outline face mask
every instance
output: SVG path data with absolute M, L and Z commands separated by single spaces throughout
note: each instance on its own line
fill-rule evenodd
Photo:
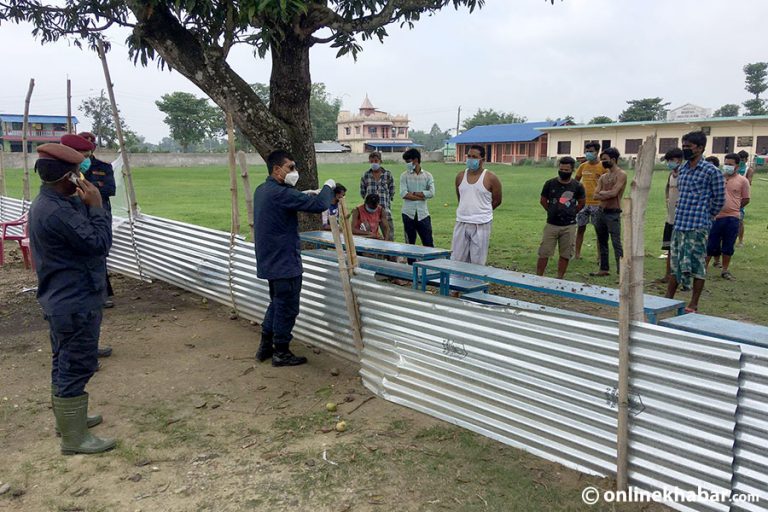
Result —
M 365 210 L 369 213 L 373 213 L 378 209 L 376 208 L 371 208 L 366 205 L 365 208 Z
M 724 164 L 723 167 L 723 173 L 727 175 L 732 175 L 734 174 L 736 170 L 734 166 L 732 165 Z
M 597 156 L 595 152 L 585 152 L 585 158 L 590 162 L 595 160 Z
M 474 171 L 479 169 L 480 160 L 475 158 L 467 158 L 466 160 L 466 164 L 467 168 L 471 171 Z
M 673 171 L 677 169 L 679 165 L 677 162 L 667 162 L 666 166 L 667 164 L 668 169 Z
M 612 164 L 610 161 L 602 161 L 602 166 L 606 169 L 611 169 L 613 165 Z
M 408 172 L 413 172 L 415 169 L 415 164 L 411 162 L 409 162 L 406 164 L 406 168 Z
M 563 181 L 569 181 L 571 178 L 572 174 L 573 173 L 569 172 L 558 171 L 559 178 Z
M 89 157 L 86 157 L 80 164 L 80 170 L 81 172 L 85 172 L 89 169 L 91 165 L 91 161 Z
M 689 148 L 683 148 L 683 159 L 687 161 L 692 159 L 693 157 L 693 150 Z
M 378 163 L 372 163 L 371 166 L 371 170 L 376 171 L 380 169 L 380 164 Z
M 739 170 L 745 170 L 747 166 L 746 167 L 746 162 L 744 162 L 739 164 Z
M 285 183 L 286 184 L 292 187 L 294 187 L 297 183 L 299 179 L 299 172 L 295 170 L 290 172 L 286 175 L 284 179 Z

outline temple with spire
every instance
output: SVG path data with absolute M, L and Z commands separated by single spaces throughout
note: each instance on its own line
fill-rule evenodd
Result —
M 358 113 L 354 114 L 349 111 L 340 111 L 337 118 L 337 124 L 338 142 L 350 147 L 352 153 L 365 153 L 376 150 L 383 152 L 402 152 L 411 147 L 417 147 L 409 137 L 409 120 L 407 115 L 392 115 L 376 109 L 366 93 L 365 98 L 359 109 Z

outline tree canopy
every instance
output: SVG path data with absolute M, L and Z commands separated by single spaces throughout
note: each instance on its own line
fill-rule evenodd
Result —
M 110 102 L 103 89 L 98 96 L 92 96 L 85 99 L 80 104 L 79 109 L 83 114 L 83 116 L 91 121 L 91 131 L 96 137 L 96 141 L 97 147 L 106 147 L 110 149 L 117 149 L 117 133 Z M 140 138 L 128 128 L 121 117 L 121 125 L 124 135 L 126 146 L 131 149 L 135 149 L 141 145 Z
M 713 117 L 735 117 L 739 115 L 740 106 L 736 104 L 725 104 L 719 108 L 713 113 Z
M 627 101 L 629 106 L 619 115 L 619 122 L 645 121 L 666 120 L 667 108 L 670 104 L 669 102 L 664 103 L 662 98 L 657 97 L 655 98 L 646 98 L 635 100 L 631 100 Z
M 527 121 L 527 118 L 513 113 L 498 112 L 491 108 L 487 109 L 480 109 L 471 117 L 465 120 L 462 124 L 463 130 L 468 130 L 477 126 L 490 125 L 523 123 Z
M 747 100 L 743 104 L 747 112 L 745 114 L 751 116 L 768 114 L 768 110 L 766 107 L 766 100 L 759 96 L 768 89 L 768 62 L 757 62 L 745 65 L 743 69 L 745 76 L 745 88 L 749 93 L 754 95 L 754 98 Z
M 164 121 L 170 128 L 171 137 L 180 144 L 185 153 L 190 145 L 197 144 L 206 138 L 221 132 L 222 118 L 221 111 L 209 103 L 207 98 L 198 98 L 192 94 L 184 92 L 176 91 L 162 96 L 160 100 L 155 102 L 159 110 L 166 114 Z
M 602 115 L 600 116 L 596 116 L 591 119 L 588 124 L 607 124 L 612 123 L 615 121 L 613 119 L 607 116 Z
M 410 130 L 409 133 L 410 138 L 417 144 L 423 145 L 425 151 L 433 151 L 442 148 L 446 140 L 450 138 L 450 134 L 446 131 L 443 131 L 435 122 L 432 126 L 429 132 L 416 130 Z

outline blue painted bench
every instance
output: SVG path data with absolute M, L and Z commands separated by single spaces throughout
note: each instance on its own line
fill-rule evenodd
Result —
M 405 257 L 414 260 L 427 260 L 450 257 L 451 251 L 446 249 L 427 247 L 359 236 L 353 236 L 356 253 L 357 252 L 388 256 Z M 317 248 L 323 247 L 330 248 L 334 248 L 335 244 L 331 231 L 310 231 L 299 233 L 301 241 L 312 244 Z
M 619 303 L 619 293 L 617 289 L 545 277 L 480 265 L 444 259 L 418 262 L 413 264 L 413 286 L 424 290 L 427 279 L 419 273 L 434 271 L 440 271 L 441 288 L 440 294 L 448 295 L 448 279 L 453 276 L 465 276 L 487 282 L 504 285 L 581 300 L 618 307 Z M 657 323 L 658 315 L 665 312 L 671 312 L 680 316 L 684 313 L 685 305 L 683 301 L 644 294 L 644 311 L 650 323 Z
M 504 306 L 536 312 L 547 312 L 570 316 L 585 319 L 593 319 L 594 317 L 586 314 L 543 305 L 492 294 L 480 291 L 469 293 L 462 295 L 462 299 L 485 305 Z
M 411 266 L 405 263 L 400 263 L 369 257 L 357 256 L 358 267 L 389 277 L 407 280 L 413 279 L 413 271 Z M 467 293 L 479 291 L 486 291 L 488 288 L 488 284 L 477 280 L 468 280 L 455 277 L 449 285 L 451 290 L 457 291 L 460 293 Z M 323 249 L 315 249 L 311 250 L 304 250 L 301 254 L 334 262 L 338 261 L 335 251 Z M 439 286 L 439 281 L 440 273 L 436 271 L 429 271 L 426 277 L 429 285 Z
M 728 340 L 757 346 L 768 347 L 768 327 L 729 319 L 695 313 L 660 320 L 659 325 L 699 334 L 722 338 Z

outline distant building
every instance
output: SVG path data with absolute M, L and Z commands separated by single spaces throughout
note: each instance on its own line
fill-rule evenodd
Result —
M 707 118 L 673 121 L 650 121 L 584 125 L 560 126 L 539 129 L 544 133 L 549 133 L 548 158 L 582 155 L 585 143 L 589 141 L 599 142 L 601 148 L 616 147 L 625 157 L 636 157 L 641 145 L 647 136 L 657 134 L 657 156 L 661 157 L 671 148 L 680 147 L 682 135 L 692 131 L 703 131 L 709 136 L 704 154 L 717 156 L 722 160 L 725 154 L 745 150 L 750 153 L 750 157 L 768 154 L 768 116 L 750 116 L 748 117 L 729 117 Z
M 50 142 L 58 142 L 61 136 L 67 133 L 67 116 L 30 115 L 28 119 L 28 132 L 27 136 L 28 146 L 28 152 L 33 152 L 38 145 Z M 23 115 L 9 114 L 0 114 L 0 150 L 8 152 L 23 152 L 22 142 L 23 128 Z M 77 118 L 73 116 L 71 120 L 74 128 L 78 123 Z
M 698 106 L 689 103 L 679 107 L 668 111 L 666 119 L 668 121 L 683 121 L 687 120 L 709 118 L 712 114 L 712 110 L 710 109 Z
M 320 143 L 314 143 L 315 151 L 317 153 L 341 153 L 350 152 L 350 148 L 337 142 L 329 141 L 324 141 Z
M 337 118 L 338 142 L 349 146 L 352 153 L 364 153 L 376 150 L 383 152 L 401 152 L 411 147 L 421 147 L 408 138 L 409 120 L 407 115 L 392 115 L 376 109 L 366 95 L 357 115 L 347 111 L 340 111 Z
M 482 145 L 485 149 L 486 154 L 485 161 L 491 163 L 518 163 L 525 160 L 531 160 L 538 161 L 547 157 L 548 149 L 548 137 L 546 132 L 540 131 L 550 127 L 566 125 L 566 121 L 558 120 L 554 121 L 532 122 L 510 124 L 477 126 L 448 140 L 448 144 L 456 144 L 455 156 L 457 162 L 465 161 L 470 145 Z

